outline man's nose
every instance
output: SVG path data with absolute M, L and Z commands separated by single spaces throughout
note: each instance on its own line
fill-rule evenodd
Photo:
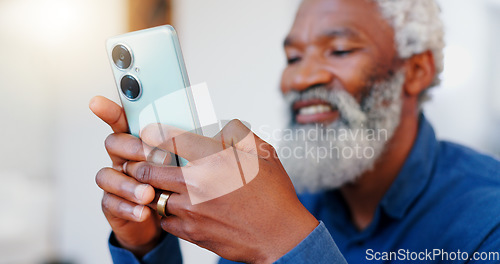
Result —
M 304 59 L 298 67 L 293 77 L 290 89 L 300 92 L 317 85 L 326 85 L 332 82 L 334 77 L 334 74 L 328 71 L 325 66 L 318 62 L 313 59 Z

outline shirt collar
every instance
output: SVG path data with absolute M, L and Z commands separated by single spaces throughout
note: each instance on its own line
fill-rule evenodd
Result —
M 394 218 L 402 218 L 406 213 L 411 205 L 424 190 L 431 176 L 438 150 L 438 143 L 436 139 L 434 131 L 427 119 L 421 114 L 419 119 L 418 134 L 410 153 L 404 164 L 402 169 L 393 183 L 381 201 L 380 205 L 388 215 Z

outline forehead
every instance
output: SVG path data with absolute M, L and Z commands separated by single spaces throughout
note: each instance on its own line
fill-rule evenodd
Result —
M 361 38 L 378 45 L 389 46 L 394 47 L 394 31 L 387 21 L 382 16 L 376 3 L 372 0 L 305 0 L 302 4 L 298 12 L 293 26 L 287 40 L 297 42 L 307 42 L 312 41 L 316 38 L 332 32 L 345 32 L 345 36 Z

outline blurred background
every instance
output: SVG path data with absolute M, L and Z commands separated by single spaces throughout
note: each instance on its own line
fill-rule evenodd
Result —
M 254 0 L 250 1 L 214 0 L 0 0 L 0 122 L 0 263 L 112 263 L 106 246 L 110 229 L 100 209 L 101 192 L 94 180 L 97 170 L 110 164 L 102 142 L 111 131 L 88 111 L 88 102 L 96 94 L 118 99 L 104 45 L 106 38 L 150 25 L 170 21 L 178 30 L 192 84 L 207 82 L 218 119 L 238 118 L 249 122 L 258 135 L 261 127 L 281 128 L 284 124 L 282 99 L 278 89 L 280 73 L 285 64 L 282 42 L 292 22 L 299 0 Z M 434 125 L 440 138 L 462 143 L 493 155 L 500 155 L 500 51 L 500 0 L 440 0 L 447 33 L 446 59 L 442 85 L 432 90 L 433 99 L 425 107 L 425 112 Z M 185 263 L 215 263 L 216 256 L 183 241 L 182 246 Z

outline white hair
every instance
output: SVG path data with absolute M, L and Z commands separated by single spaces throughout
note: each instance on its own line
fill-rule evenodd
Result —
M 443 50 L 445 45 L 444 40 L 444 27 L 440 15 L 441 11 L 439 6 L 435 0 L 372 0 L 377 3 L 383 16 L 393 28 L 395 32 L 395 41 L 399 57 L 403 59 L 407 59 L 414 55 L 422 53 L 426 51 L 431 51 L 433 55 L 436 71 L 436 75 L 433 82 L 429 88 L 440 84 L 440 75 L 444 68 L 444 57 Z M 421 96 L 421 101 L 427 100 L 427 89 Z

